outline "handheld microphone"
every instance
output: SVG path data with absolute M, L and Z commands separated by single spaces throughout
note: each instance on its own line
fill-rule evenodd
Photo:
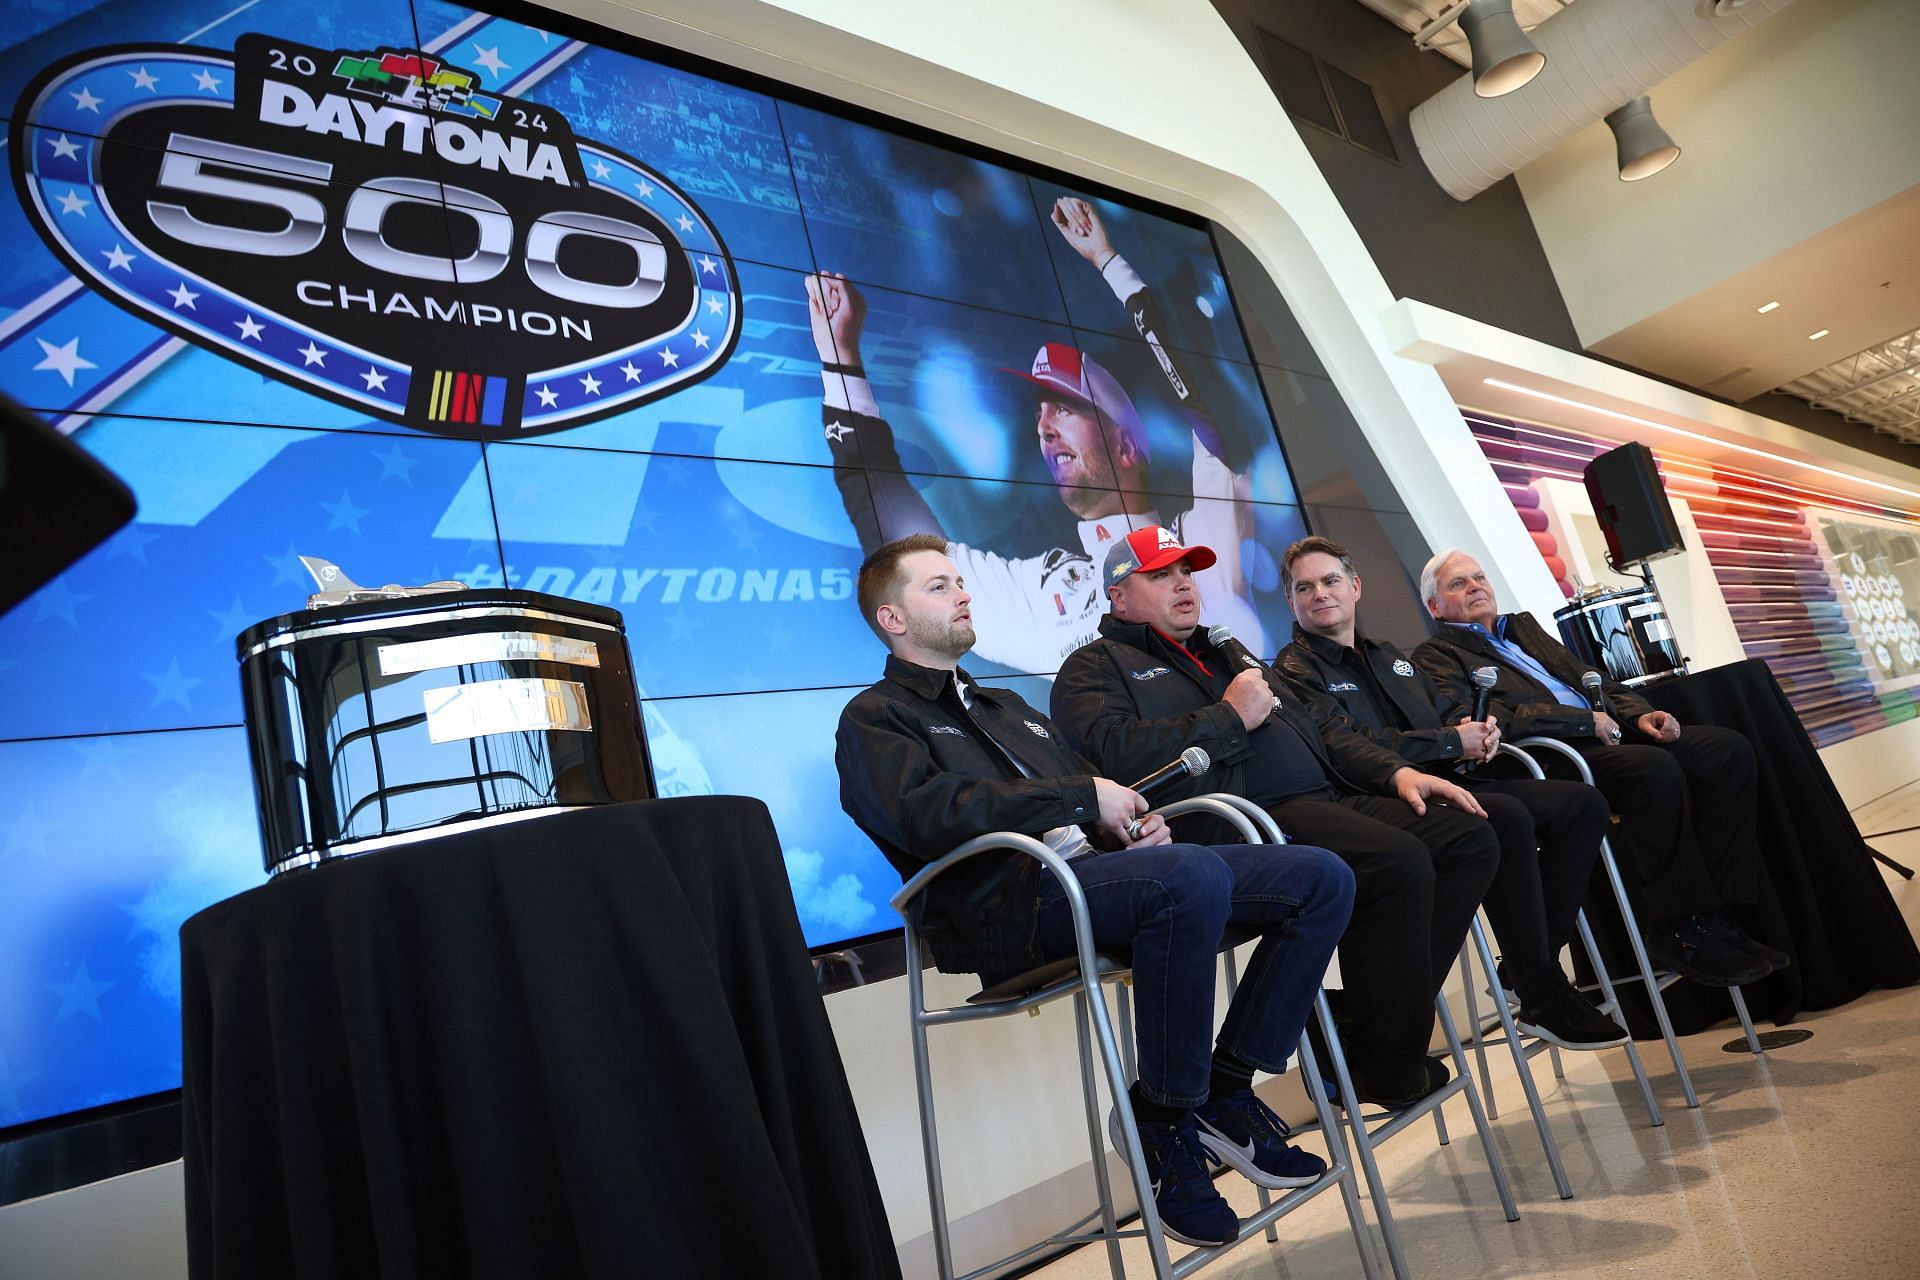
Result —
M 1211 768 L 1211 758 L 1205 750 L 1196 746 L 1192 746 L 1185 749 L 1180 756 L 1159 768 L 1132 785 L 1132 789 L 1149 800 L 1177 780 L 1186 777 L 1203 775 Z
M 1471 719 L 1478 722 L 1486 721 L 1491 694 L 1498 678 L 1498 670 L 1496 666 L 1488 665 L 1471 670 L 1470 678 L 1476 690 Z
M 1482 723 L 1486 721 L 1491 694 L 1498 678 L 1498 669 L 1490 664 L 1473 669 L 1470 673 L 1470 679 L 1475 687 L 1476 692 L 1470 719 Z M 1465 762 L 1455 768 L 1460 772 L 1470 772 L 1477 768 L 1477 762 Z
M 1603 679 L 1597 671 L 1589 669 L 1581 675 L 1581 684 L 1589 699 L 1590 709 L 1597 713 L 1613 714 L 1604 691 Z M 1610 739 L 1617 746 L 1622 736 L 1617 726 Z M 1614 717 L 1617 723 L 1618 717 Z
M 1263 670 L 1265 666 L 1245 645 L 1234 637 L 1230 628 L 1224 625 L 1215 625 L 1207 629 L 1207 636 L 1211 645 L 1231 662 L 1246 669 Z M 1282 707 L 1282 700 L 1275 694 L 1272 703 L 1272 710 L 1276 714 Z

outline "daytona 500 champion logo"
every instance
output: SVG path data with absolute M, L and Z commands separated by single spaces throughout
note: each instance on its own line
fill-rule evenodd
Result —
M 482 91 L 480 76 L 418 50 L 326 51 L 251 32 L 229 53 L 157 44 L 91 51 L 49 69 L 23 94 L 13 131 L 14 179 L 35 226 L 82 280 L 126 309 L 200 345 L 319 394 L 422 429 L 459 436 L 532 435 L 577 426 L 695 383 L 725 361 L 739 330 L 739 284 L 718 233 L 686 195 L 635 159 L 573 135 L 568 119 L 544 104 Z

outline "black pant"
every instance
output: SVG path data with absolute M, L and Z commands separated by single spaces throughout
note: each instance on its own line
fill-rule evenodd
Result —
M 1568 741 L 1586 760 L 1619 821 L 1613 845 L 1629 895 L 1643 924 L 1718 910 L 1727 903 L 1751 903 L 1755 897 L 1756 845 L 1756 765 L 1751 744 L 1738 732 L 1713 725 L 1687 725 L 1678 740 L 1664 745 L 1643 741 L 1613 747 L 1588 738 Z M 1542 751 L 1536 757 L 1549 772 L 1570 767 L 1554 753 Z
M 1501 859 L 1495 831 L 1484 821 L 1449 807 L 1430 803 L 1424 817 L 1396 798 L 1378 796 L 1300 797 L 1268 807 L 1288 839 L 1331 849 L 1356 873 L 1356 891 L 1351 919 L 1338 947 L 1346 995 L 1342 1009 L 1352 1017 L 1345 1038 L 1353 1070 L 1383 1092 L 1408 1091 L 1422 1080 L 1420 1063 L 1431 1038 L 1434 1000 Z
M 1553 780 L 1500 780 L 1472 777 L 1466 781 L 1487 811 L 1500 845 L 1500 866 L 1485 896 L 1485 907 L 1499 943 L 1509 984 L 1528 1005 L 1566 984 L 1557 956 L 1572 937 L 1576 918 L 1609 823 L 1609 807 L 1603 793 L 1583 783 Z

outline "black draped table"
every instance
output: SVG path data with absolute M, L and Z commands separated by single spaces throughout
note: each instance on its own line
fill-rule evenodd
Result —
M 1751 659 L 1644 686 L 1637 691 L 1656 707 L 1689 724 L 1713 724 L 1740 731 L 1753 745 L 1758 766 L 1758 898 L 1751 921 L 1756 936 L 1793 956 L 1793 965 L 1742 989 L 1753 1017 L 1785 1024 L 1802 1012 L 1841 1005 L 1877 986 L 1898 987 L 1920 982 L 1920 954 L 1879 870 L 1802 724 L 1766 664 Z M 1668 989 L 1664 997 L 1676 1031 L 1685 1034 L 1734 1016 L 1726 992 L 1683 982 Z M 1626 998 L 1631 1028 L 1642 1037 L 1658 1036 L 1643 998 Z M 1613 973 L 1632 972 L 1624 948 L 1607 947 Z M 1617 927 L 1602 929 L 1600 919 L 1618 919 L 1607 911 L 1596 918 L 1596 929 L 1620 939 Z M 1696 815 L 1696 821 L 1713 822 L 1713 815 Z
M 184 1146 L 190 1273 L 196 1277 L 806 1277 L 899 1277 L 897 1257 L 840 1059 L 811 970 L 771 819 L 759 801 L 719 796 L 606 805 L 451 835 L 286 876 L 200 912 L 182 926 Z

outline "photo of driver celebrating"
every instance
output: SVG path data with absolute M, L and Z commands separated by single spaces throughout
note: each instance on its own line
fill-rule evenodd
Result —
M 1046 342 L 1023 368 L 1000 370 L 1027 390 L 1036 441 L 1060 499 L 1078 520 L 1079 544 L 1022 556 L 974 546 L 949 532 L 907 475 L 862 363 L 861 334 L 867 308 L 859 289 L 843 275 L 824 271 L 805 278 L 811 328 L 823 373 L 823 424 L 845 505 L 865 553 L 902 536 L 928 532 L 948 539 L 947 551 L 970 583 L 983 637 L 979 656 L 1019 671 L 1052 673 L 1066 656 L 1094 637 L 1106 603 L 1097 569 L 1114 543 L 1140 527 L 1164 525 L 1182 537 L 1217 548 L 1219 561 L 1197 582 L 1211 617 L 1262 650 L 1266 634 L 1252 606 L 1239 548 L 1252 533 L 1249 479 L 1228 467 L 1219 431 L 1197 388 L 1158 337 L 1164 326 L 1150 287 L 1111 243 L 1098 214 L 1086 200 L 1062 196 L 1052 205 L 1051 223 L 1068 245 L 1101 275 L 1154 355 L 1191 434 L 1191 508 L 1165 518 L 1155 507 L 1146 427 L 1128 393 L 1106 367 L 1070 343 Z

